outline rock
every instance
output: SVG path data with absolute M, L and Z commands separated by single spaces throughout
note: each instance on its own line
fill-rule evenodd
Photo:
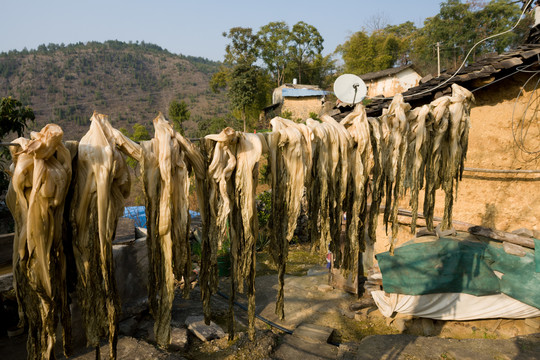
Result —
M 369 307 L 376 305 L 372 297 L 370 296 L 359 298 L 356 302 L 349 305 L 349 310 L 352 311 L 356 311 Z
M 121 335 L 132 336 L 135 332 L 137 330 L 138 324 L 137 320 L 133 317 L 124 320 L 119 323 L 119 332 Z
M 141 238 L 128 243 L 119 245 L 113 245 L 113 251 L 115 271 L 115 277 L 117 285 L 117 289 L 122 307 L 121 315 L 123 319 L 139 314 L 147 308 L 148 300 L 148 258 L 146 238 Z
M 185 323 L 190 331 L 201 340 L 206 342 L 210 340 L 217 339 L 225 337 L 225 333 L 218 325 L 213 322 L 210 322 L 210 325 L 206 325 L 204 321 L 204 316 L 189 316 Z
M 338 348 L 338 352 L 337 359 L 344 360 L 353 360 L 357 359 L 358 355 L 361 351 L 361 349 L 358 343 L 348 342 L 350 343 L 341 343 Z
M 402 318 L 396 318 L 392 323 L 393 327 L 401 333 L 403 333 L 407 328 L 407 320 L 406 320 Z
M 171 327 L 170 341 L 169 350 L 172 351 L 183 351 L 187 348 L 188 342 L 188 334 L 187 329 L 183 328 L 181 328 Z
M 528 318 L 524 320 L 524 321 L 527 326 L 529 326 L 534 329 L 540 329 L 540 318 Z
M 9 273 L 0 276 L 0 292 L 4 292 L 13 289 L 13 273 Z
M 112 244 L 120 244 L 128 242 L 134 241 L 136 237 L 135 223 L 133 219 L 121 217 L 118 221 L 115 234 L 115 237 Z
M 533 231 L 529 229 L 525 228 L 521 228 L 519 229 L 513 230 L 512 233 L 515 234 L 530 238 L 534 237 Z
M 435 329 L 434 324 L 432 319 L 424 318 L 422 318 L 422 324 L 423 332 L 424 336 L 431 336 L 435 335 Z
M 295 329 L 292 335 L 310 342 L 317 343 L 327 343 L 334 330 L 333 328 L 312 324 L 302 324 Z
M 314 276 L 323 275 L 327 275 L 329 274 L 329 270 L 323 267 L 316 267 L 309 269 L 307 272 L 307 276 Z
M 347 309 L 340 309 L 340 312 L 342 315 L 351 319 L 354 319 L 356 314 L 354 314 L 356 313 Z
M 503 242 L 503 247 L 504 251 L 508 254 L 515 255 L 521 257 L 525 256 L 528 252 L 521 246 L 507 242 L 505 242 L 507 241 Z
M 273 358 L 286 360 L 293 359 L 311 360 L 330 359 L 336 359 L 338 352 L 338 347 L 325 343 L 315 343 L 307 342 L 300 338 L 293 335 L 285 335 L 281 344 L 274 354 Z
M 331 285 L 323 284 L 318 286 L 318 290 L 322 292 L 329 292 L 334 290 L 334 289 Z

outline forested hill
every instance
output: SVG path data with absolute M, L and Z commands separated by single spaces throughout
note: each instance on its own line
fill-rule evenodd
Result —
M 38 130 L 47 123 L 53 122 L 59 124 L 64 130 L 66 140 L 79 140 L 88 129 L 90 118 L 94 110 L 109 115 L 110 122 L 117 128 L 126 127 L 130 132 L 134 123 L 143 124 L 152 133 L 152 121 L 160 111 L 167 115 L 169 104 L 172 100 L 185 101 L 191 114 L 190 121 L 184 124 L 187 136 L 197 135 L 197 123 L 226 115 L 228 111 L 228 102 L 224 94 L 215 94 L 210 90 L 209 81 L 213 73 L 219 70 L 220 63 L 201 58 L 173 54 L 156 45 L 144 43 L 125 43 L 118 41 L 108 41 L 104 43 L 93 42 L 68 45 L 41 45 L 35 50 L 12 51 L 0 54 L 0 97 L 12 96 L 34 109 L 36 120 L 30 130 Z

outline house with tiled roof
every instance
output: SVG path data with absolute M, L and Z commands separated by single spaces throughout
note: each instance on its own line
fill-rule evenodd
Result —
M 410 88 L 418 85 L 422 77 L 413 65 L 409 64 L 403 66 L 391 68 L 375 72 L 367 73 L 359 76 L 367 85 L 367 96 L 370 97 L 377 97 L 375 96 L 388 97 L 403 92 Z

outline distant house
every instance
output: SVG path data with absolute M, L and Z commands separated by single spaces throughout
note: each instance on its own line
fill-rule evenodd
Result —
M 422 76 L 417 72 L 412 64 L 404 66 L 386 69 L 384 70 L 360 75 L 360 77 L 366 84 L 368 90 L 367 95 L 369 97 L 381 96 L 388 97 L 392 96 L 398 93 L 402 93 L 410 88 L 418 85 Z
M 330 92 L 323 90 L 317 86 L 313 85 L 297 84 L 285 84 L 273 90 L 272 104 L 264 109 L 264 117 L 266 121 L 285 112 L 291 112 L 291 119 L 300 119 L 305 120 L 310 116 L 310 112 L 319 115 L 323 112 L 326 97 Z

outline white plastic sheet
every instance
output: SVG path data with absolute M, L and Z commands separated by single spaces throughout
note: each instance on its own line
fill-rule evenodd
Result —
M 384 316 L 389 317 L 395 312 L 403 314 L 426 318 L 441 320 L 471 320 L 497 318 L 505 318 L 514 319 L 534 317 L 540 316 L 540 310 L 503 294 L 483 296 L 476 296 L 463 293 L 443 293 L 420 295 L 387 294 L 383 291 L 372 291 L 371 294 L 379 309 Z

